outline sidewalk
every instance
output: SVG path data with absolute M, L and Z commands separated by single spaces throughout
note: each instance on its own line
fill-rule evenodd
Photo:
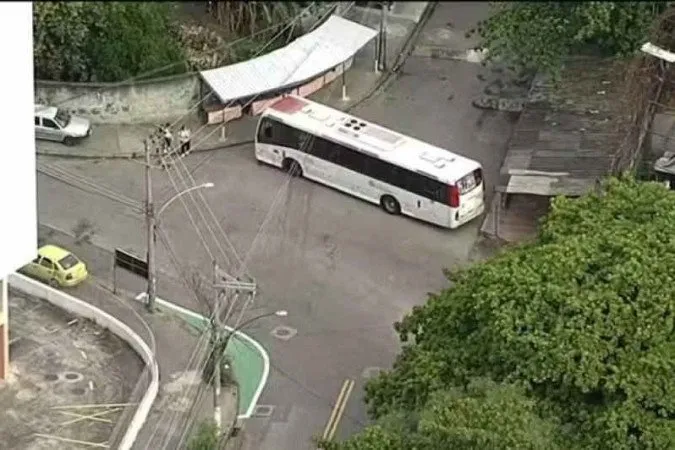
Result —
M 339 78 L 309 97 L 314 100 L 325 103 L 338 109 L 348 111 L 367 99 L 382 88 L 386 81 L 392 78 L 391 68 L 397 71 L 404 56 L 412 53 L 412 43 L 422 27 L 420 22 L 424 22 L 436 3 L 430 2 L 396 2 L 392 11 L 388 14 L 387 29 L 387 72 L 381 73 L 374 72 L 375 44 L 377 37 L 355 55 L 351 69 L 346 73 L 347 101 L 342 100 L 342 84 Z M 143 158 L 143 141 L 158 124 L 138 125 L 110 125 L 100 124 L 94 126 L 92 136 L 78 144 L 70 147 L 60 143 L 45 141 L 36 141 L 37 155 L 79 158 Z M 219 125 L 203 125 L 196 115 L 187 120 L 187 124 L 193 132 L 193 138 L 195 143 L 194 152 L 208 151 L 252 143 L 258 116 L 245 116 L 226 125 L 226 141 L 221 140 Z M 379 29 L 381 15 L 380 10 L 354 6 L 343 16 L 348 19 L 375 29 Z M 198 134 L 194 132 L 204 127 Z

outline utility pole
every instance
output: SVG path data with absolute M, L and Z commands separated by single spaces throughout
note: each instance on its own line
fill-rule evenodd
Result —
M 380 3 L 381 7 L 380 28 L 379 32 L 378 41 L 379 42 L 377 56 L 378 54 L 377 65 L 379 71 L 386 71 L 386 48 L 387 18 L 388 2 L 384 1 Z
M 213 378 L 214 419 L 219 435 L 222 429 L 221 398 L 221 386 L 222 382 L 221 373 L 221 359 L 231 336 L 237 331 L 235 330 L 230 331 L 224 339 L 222 333 L 222 325 L 220 316 L 221 310 L 221 300 L 223 297 L 231 299 L 233 303 L 240 293 L 247 293 L 253 296 L 258 288 L 255 282 L 242 281 L 227 274 L 219 270 L 216 261 L 213 265 L 214 271 L 213 287 L 216 291 L 214 308 L 213 327 L 212 333 L 213 337 L 213 346 L 212 350 L 214 367 Z
M 381 55 L 381 61 L 382 59 L 381 70 L 383 71 L 387 71 L 387 26 L 388 16 L 387 14 L 389 7 L 390 2 L 386 1 L 382 4 L 382 32 Z
M 213 382 L 214 420 L 219 437 L 222 429 L 221 392 L 221 385 L 222 381 L 221 372 L 221 361 L 222 354 L 216 354 L 225 350 L 220 347 L 221 339 L 220 306 L 220 302 L 222 291 L 216 288 L 215 297 L 213 322 L 214 326 L 213 333 L 213 341 L 214 345 L 212 350 L 213 354 Z M 218 266 L 214 260 L 213 267 L 213 284 L 215 288 L 218 280 Z
M 151 177 L 151 151 L 147 139 L 144 140 L 145 160 L 146 202 L 147 245 L 147 265 L 148 269 L 147 302 L 147 307 L 150 312 L 154 312 L 154 307 L 156 292 L 155 255 L 155 244 L 156 238 L 155 233 L 156 229 Z

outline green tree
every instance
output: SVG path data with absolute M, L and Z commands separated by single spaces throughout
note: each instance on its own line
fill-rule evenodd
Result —
M 34 4 L 34 56 L 36 78 L 67 81 L 120 81 L 150 71 L 171 65 L 169 69 L 154 71 L 153 76 L 165 75 L 185 70 L 185 65 L 180 64 L 184 59 L 173 24 L 172 3 L 112 2 L 39 2 Z
M 89 26 L 89 38 L 85 47 L 85 52 L 89 58 L 91 74 L 97 81 L 119 81 L 144 73 L 152 71 L 155 77 L 178 73 L 185 70 L 184 57 L 173 23 L 173 4 L 158 2 L 103 2 L 91 7 L 92 20 Z M 170 65 L 167 69 L 157 70 Z
M 442 450 L 450 449 L 465 450 L 501 449 L 538 450 L 555 450 L 559 448 L 555 424 L 541 418 L 536 413 L 536 402 L 526 397 L 522 389 L 508 385 L 498 385 L 489 380 L 477 379 L 471 381 L 466 388 L 458 388 L 440 391 L 433 394 L 428 402 L 419 414 L 413 413 L 406 416 L 399 413 L 386 417 L 362 433 L 343 443 L 324 444 L 324 448 L 331 450 Z
M 476 28 L 482 39 L 480 46 L 488 51 L 488 58 L 501 59 L 522 67 L 557 73 L 566 57 L 590 50 L 611 56 L 635 53 L 645 41 L 654 20 L 667 6 L 669 2 L 519 2 L 491 3 L 492 15 Z
M 37 2 L 33 4 L 34 62 L 35 77 L 39 79 L 85 81 L 88 68 L 88 62 L 83 49 L 87 39 L 89 21 L 85 9 L 84 2 Z
M 375 419 L 404 410 L 422 410 L 443 386 L 463 386 L 476 376 L 523 386 L 537 401 L 540 414 L 557 416 L 577 448 L 673 448 L 675 444 L 675 332 L 673 315 L 675 299 L 675 196 L 660 184 L 612 179 L 598 192 L 574 200 L 559 198 L 552 202 L 551 212 L 542 225 L 539 241 L 507 251 L 488 261 L 450 275 L 453 287 L 431 297 L 424 306 L 417 307 L 396 326 L 405 347 L 390 372 L 382 374 L 367 385 L 367 401 Z

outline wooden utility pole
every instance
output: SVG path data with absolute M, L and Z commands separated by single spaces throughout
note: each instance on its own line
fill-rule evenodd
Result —
M 219 435 L 222 429 L 221 394 L 222 375 L 221 366 L 221 360 L 230 338 L 237 330 L 232 330 L 223 338 L 223 328 L 220 315 L 221 313 L 221 302 L 222 298 L 228 298 L 230 301 L 235 302 L 240 293 L 249 293 L 249 295 L 254 295 L 257 289 L 256 283 L 243 281 L 233 277 L 219 270 L 218 265 L 214 262 L 213 267 L 214 271 L 213 280 L 213 285 L 215 292 L 214 316 L 212 322 L 214 329 L 212 330 L 213 342 L 212 354 L 214 367 L 213 374 L 214 419 Z

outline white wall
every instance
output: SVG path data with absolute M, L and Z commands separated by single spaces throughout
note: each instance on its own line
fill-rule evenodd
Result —
M 0 73 L 0 123 L 2 127 L 2 144 L 0 148 L 0 277 L 4 277 L 32 259 L 36 250 L 37 240 L 37 223 L 33 93 L 33 50 L 32 27 L 32 4 L 28 2 L 0 2 L 0 59 L 2 66 Z

